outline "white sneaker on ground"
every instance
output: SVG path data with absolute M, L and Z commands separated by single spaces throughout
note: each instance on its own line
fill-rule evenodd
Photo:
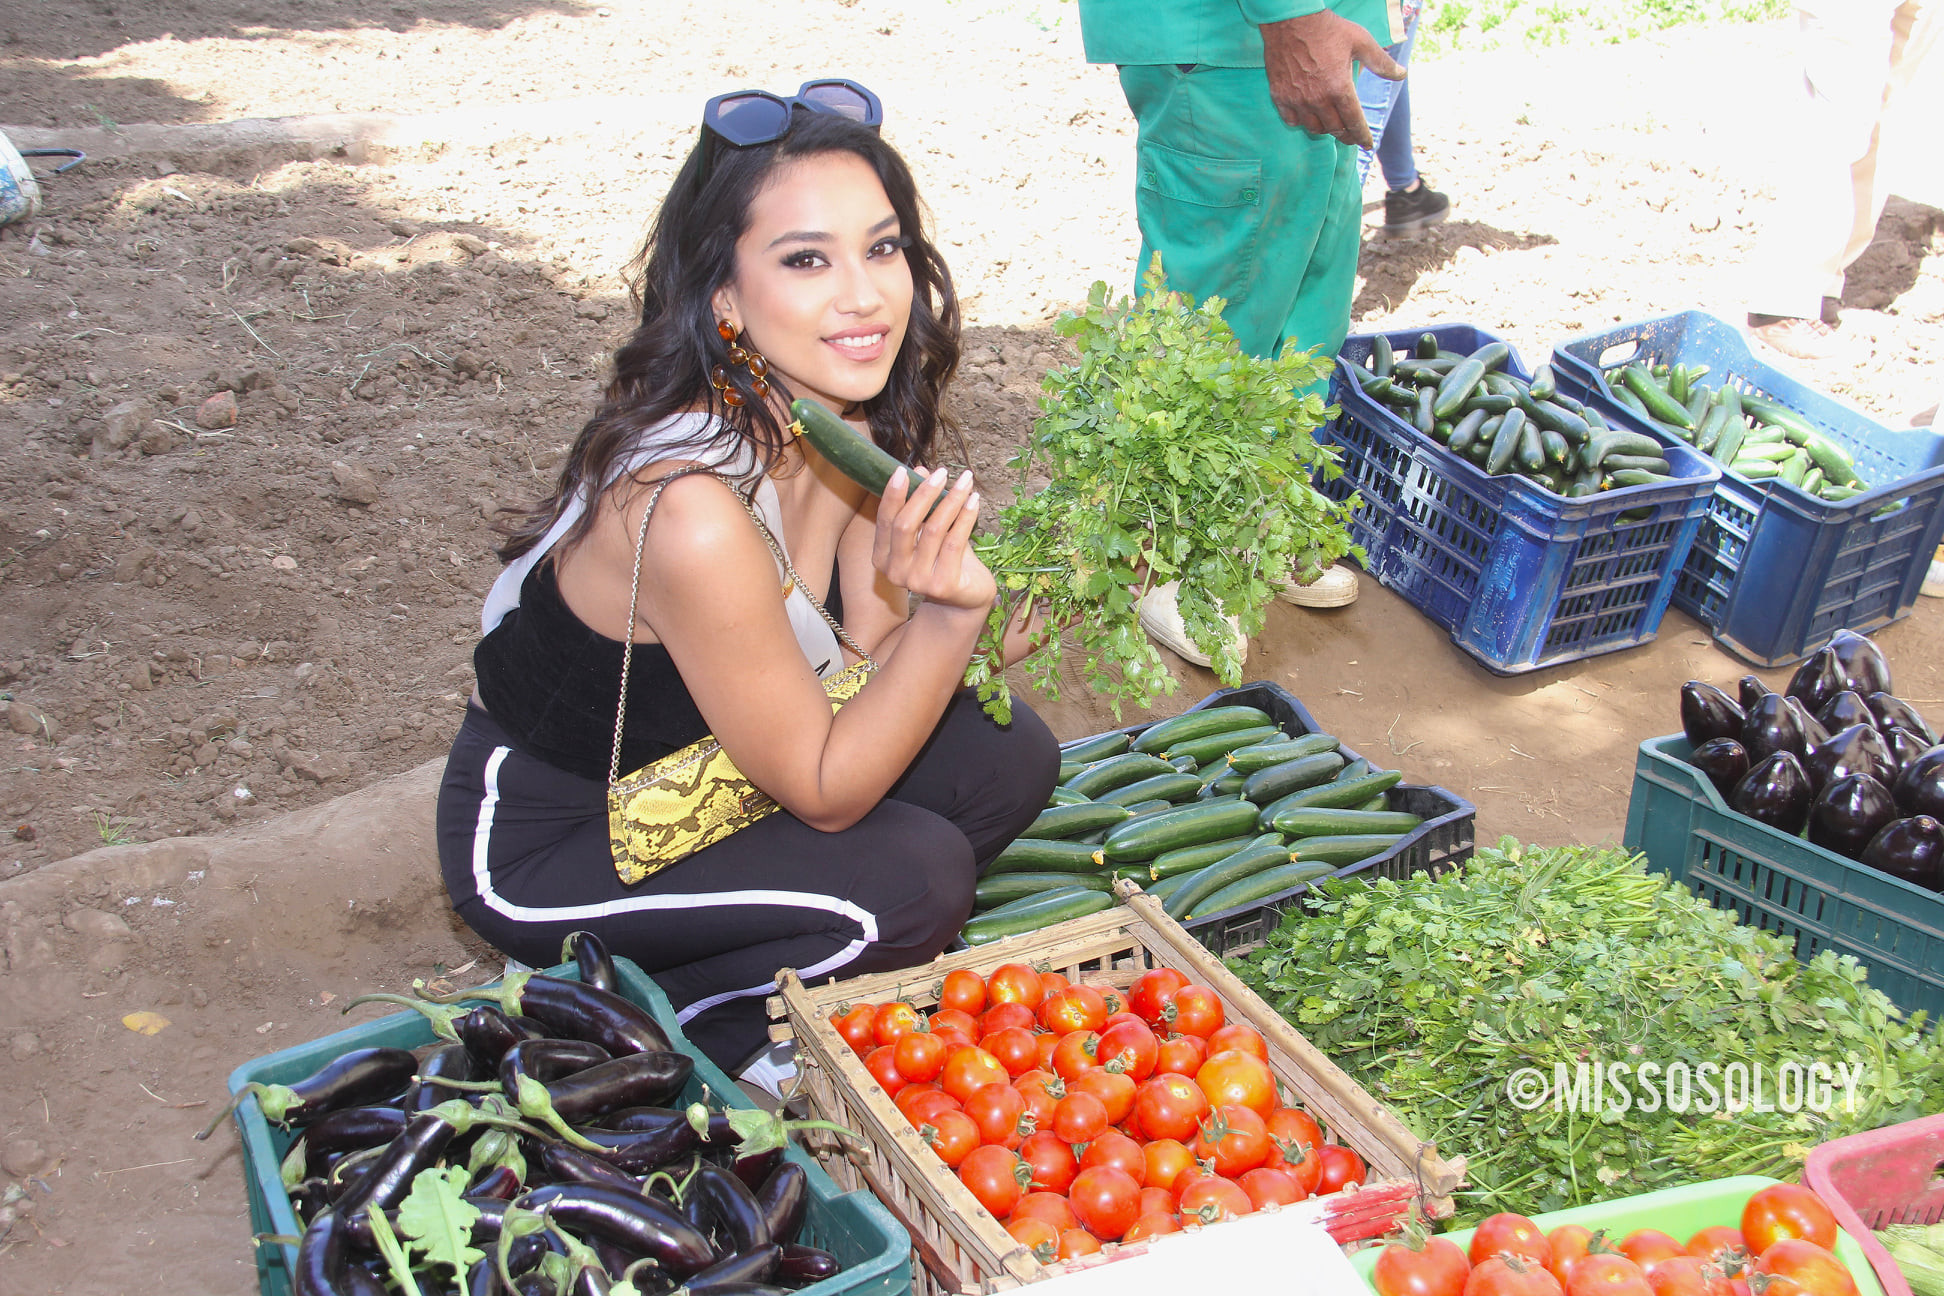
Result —
M 1294 577 L 1278 584 L 1278 597 L 1283 601 L 1294 605 L 1316 608 L 1331 608 L 1345 606 L 1355 601 L 1360 591 L 1356 574 L 1346 567 L 1338 565 L 1327 568 L 1308 581 L 1300 581 Z
M 1940 546 L 1929 566 L 1927 575 L 1921 586 L 1920 594 L 1935 598 L 1944 598 L 1944 546 Z
M 1156 585 L 1143 596 L 1138 606 L 1139 619 L 1143 628 L 1155 642 L 1195 665 L 1206 668 L 1212 666 L 1212 659 L 1192 642 L 1179 611 L 1178 602 L 1179 581 Z M 1228 621 L 1234 639 L 1237 661 L 1246 660 L 1247 642 L 1241 631 L 1238 618 L 1229 616 Z
M 768 1050 L 761 1054 L 738 1075 L 737 1080 L 756 1086 L 782 1103 L 786 1091 L 797 1078 L 797 1069 L 794 1060 L 794 1044 L 785 1042 L 773 1044 Z

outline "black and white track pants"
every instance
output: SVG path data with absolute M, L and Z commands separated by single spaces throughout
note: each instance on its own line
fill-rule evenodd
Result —
M 1043 721 L 1015 697 L 1011 725 L 996 726 L 969 691 L 957 694 L 929 743 L 883 801 L 851 829 L 826 834 L 782 810 L 632 887 L 619 882 L 610 855 L 604 783 L 569 774 L 518 751 L 486 711 L 470 706 L 449 758 L 438 805 L 437 829 L 443 876 L 457 914 L 480 936 L 524 964 L 556 964 L 565 934 L 584 928 L 650 973 L 667 993 L 690 1040 L 733 1075 L 768 1045 L 764 998 L 774 991 L 777 969 L 794 967 L 806 981 L 894 969 L 924 962 L 945 948 L 971 910 L 975 876 L 1044 809 L 1058 771 L 1057 743 Z

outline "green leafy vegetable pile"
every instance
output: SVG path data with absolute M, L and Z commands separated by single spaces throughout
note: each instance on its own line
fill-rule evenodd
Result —
M 1056 698 L 1063 651 L 1080 653 L 1088 687 L 1114 707 L 1173 691 L 1174 681 L 1138 624 L 1138 595 L 1148 585 L 1181 579 L 1180 608 L 1192 639 L 1213 657 L 1216 674 L 1229 685 L 1241 680 L 1222 615 L 1238 616 L 1246 633 L 1259 632 L 1277 580 L 1287 579 L 1298 563 L 1326 565 L 1353 551 L 1344 525 L 1356 502 L 1333 503 L 1310 486 L 1312 475 L 1339 476 L 1334 449 L 1318 446 L 1310 435 L 1329 413 L 1314 386 L 1330 372 L 1331 361 L 1291 347 L 1274 360 L 1244 354 L 1221 316 L 1222 298 L 1210 298 L 1199 306 L 1165 287 L 1157 256 L 1138 302 L 1111 304 L 1105 283 L 1094 284 L 1086 310 L 1062 316 L 1055 328 L 1078 346 L 1078 364 L 1048 373 L 1033 438 L 1012 462 L 1023 482 L 1036 467 L 1050 474 L 1050 484 L 1003 509 L 977 550 L 1000 582 L 1002 595 L 966 680 L 1002 721 L 1010 716 L 1010 694 L 997 662 L 1006 613 L 1024 596 L 1045 600 L 1048 625 L 1066 627 L 1067 644 L 1054 637 L 1026 662 L 1034 687 Z
M 1792 1177 L 1815 1143 L 1944 1109 L 1944 1042 L 1869 986 L 1857 961 L 1825 951 L 1806 963 L 1793 959 L 1789 942 L 1746 925 L 1622 853 L 1585 847 L 1527 848 L 1510 839 L 1478 852 L 1462 872 L 1331 884 L 1315 916 L 1289 918 L 1260 949 L 1230 962 L 1242 979 L 1442 1154 L 1468 1157 L 1470 1190 L 1461 1194 L 1460 1223 L 1505 1209 L 1532 1214 L 1742 1173 Z M 1515 1074 L 1532 1067 L 1550 1082 L 1558 1062 L 1640 1066 L 1761 1065 L 1770 1078 L 1765 1104 L 1780 1108 L 1774 1076 L 1816 1062 L 1862 1066 L 1853 1110 L 1844 1110 L 1840 1085 L 1832 1111 L 1723 1111 L 1696 1086 L 1684 1113 L 1605 1101 L 1596 1115 L 1557 1109 L 1550 1100 L 1524 1111 L 1507 1092 Z

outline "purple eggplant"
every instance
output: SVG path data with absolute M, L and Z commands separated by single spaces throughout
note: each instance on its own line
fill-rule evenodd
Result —
M 1719 688 L 1699 680 L 1690 680 L 1683 685 L 1680 692 L 1680 713 L 1683 730 L 1691 746 L 1697 748 L 1714 738 L 1739 737 L 1747 718 L 1740 705 Z
M 1832 732 L 1825 726 L 1796 698 L 1790 696 L 1785 703 L 1794 714 L 1804 737 L 1805 753 L 1821 743 L 1827 742 Z
M 1792 753 L 1799 759 L 1806 755 L 1807 744 L 1797 713 L 1788 706 L 1788 697 L 1772 693 L 1759 698 L 1749 710 L 1740 739 L 1752 762 L 1759 764 L 1775 753 L 1785 751 Z
M 1866 697 L 1876 691 L 1891 692 L 1891 669 L 1879 647 L 1867 637 L 1849 629 L 1838 629 L 1825 645 L 1845 681 L 1845 686 Z
M 281 1124 L 304 1124 L 338 1109 L 384 1103 L 405 1093 L 418 1069 L 418 1060 L 410 1051 L 391 1047 L 365 1047 L 342 1053 L 316 1072 L 289 1085 L 246 1082 L 209 1125 L 194 1137 L 206 1140 L 245 1097 L 256 1097 L 265 1119 Z
M 1861 696 L 1853 690 L 1846 689 L 1833 697 L 1817 715 L 1818 721 L 1832 734 L 1857 724 L 1877 725 L 1877 718 Z
M 1729 806 L 1738 813 L 1792 835 L 1799 833 L 1807 821 L 1814 794 L 1807 775 L 1798 757 L 1791 751 L 1776 751 L 1749 770 L 1729 797 Z
M 1921 714 L 1908 704 L 1887 692 L 1880 691 L 1867 695 L 1866 703 L 1874 718 L 1874 723 L 1881 729 L 1901 727 L 1926 740 L 1927 745 L 1935 745 L 1938 740 L 1937 735 Z
M 1896 804 L 1888 788 L 1868 773 L 1851 773 L 1835 778 L 1825 785 L 1812 803 L 1808 826 L 1809 839 L 1816 845 L 1852 859 L 1859 858 L 1872 839 L 1889 823 L 1898 817 Z
M 1926 815 L 1944 820 L 1944 744 L 1927 750 L 1912 761 L 1906 762 L 1892 789 L 1900 810 L 1906 815 Z
M 1748 751 L 1735 738 L 1718 738 L 1709 741 L 1696 748 L 1690 756 L 1690 763 L 1707 777 L 1724 799 L 1728 798 L 1737 784 L 1750 768 Z
M 1933 891 L 1944 892 L 1944 825 L 1928 814 L 1895 819 L 1882 828 L 1866 846 L 1860 858 L 1863 864 Z
M 1741 677 L 1737 686 L 1739 703 L 1745 713 L 1750 710 L 1761 697 L 1774 691 L 1758 677 L 1751 674 Z
M 1812 715 L 1820 711 L 1835 694 L 1849 687 L 1832 651 L 1826 647 L 1815 652 L 1797 668 L 1784 691 L 1787 695 L 1797 698 Z
M 1878 731 L 1883 735 L 1892 757 L 1900 771 L 1919 759 L 1932 748 L 1923 738 L 1900 726 L 1893 726 Z
M 709 1266 L 717 1258 L 706 1237 L 690 1226 L 671 1205 L 659 1198 L 642 1192 L 628 1193 L 600 1186 L 555 1184 L 534 1189 L 523 1195 L 516 1203 L 531 1210 L 549 1206 L 553 1222 L 572 1233 L 592 1233 L 636 1254 L 650 1257 L 675 1276 L 683 1279 Z
M 1832 782 L 1850 774 L 1868 774 L 1887 789 L 1896 781 L 1897 767 L 1889 747 L 1877 730 L 1866 724 L 1857 724 L 1845 729 L 1808 753 L 1805 767 L 1813 784 L 1820 790 Z

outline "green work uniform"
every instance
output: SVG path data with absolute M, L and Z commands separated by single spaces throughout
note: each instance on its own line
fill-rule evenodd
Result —
M 1083 41 L 1089 62 L 1119 64 L 1122 89 L 1138 124 L 1136 209 L 1142 240 L 1136 283 L 1157 250 L 1170 286 L 1199 300 L 1218 295 L 1229 303 L 1223 314 L 1246 352 L 1277 355 L 1288 342 L 1334 356 L 1347 332 L 1360 242 L 1361 196 L 1354 148 L 1284 123 L 1269 96 L 1259 25 L 1329 8 L 1371 31 L 1381 44 L 1391 37 L 1386 0 L 1169 0 L 1080 0 Z

